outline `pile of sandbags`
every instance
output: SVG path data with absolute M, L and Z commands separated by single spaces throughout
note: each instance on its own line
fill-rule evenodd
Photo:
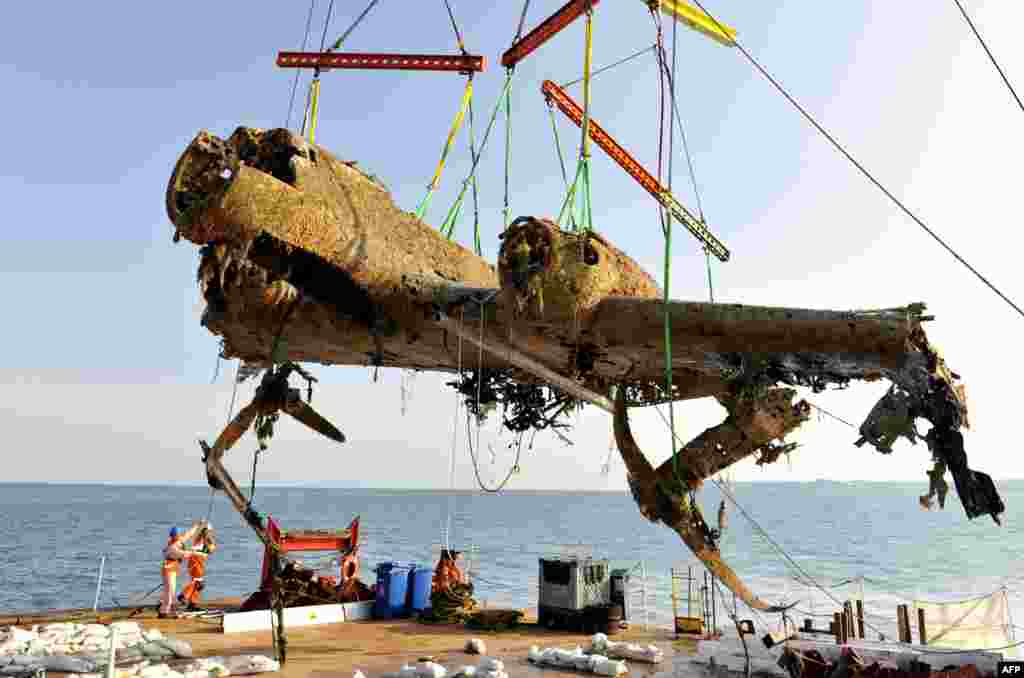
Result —
M 625 662 L 611 659 L 602 655 L 592 654 L 585 654 L 579 646 L 571 651 L 554 648 L 548 648 L 541 650 L 536 646 L 531 646 L 528 656 L 529 661 L 540 666 L 550 666 L 558 668 L 564 668 L 606 676 L 618 676 L 628 672 L 628 668 Z
M 111 646 L 111 634 L 116 629 L 117 635 L 114 645 L 117 662 L 161 661 L 167 659 L 192 658 L 192 648 L 187 642 L 164 637 L 159 630 L 144 631 L 136 622 L 117 622 L 108 626 L 100 624 L 56 623 L 34 626 L 28 630 L 15 627 L 0 628 L 0 666 L 37 666 L 53 672 L 86 673 L 97 671 L 108 663 Z
M 108 625 L 98 624 L 56 623 L 34 626 L 28 630 L 15 627 L 0 628 L 0 675 L 30 674 L 36 670 L 67 673 L 83 677 L 100 677 L 109 662 L 112 632 L 117 631 L 114 641 L 116 678 L 210 678 L 214 676 L 247 675 L 279 670 L 279 663 L 261 655 L 204 658 L 186 662 L 194 657 L 190 643 L 165 636 L 157 629 L 145 630 L 135 622 L 123 621 Z
M 482 657 L 476 666 L 464 666 L 454 673 L 450 678 L 509 678 L 502 660 L 490 657 Z M 406 664 L 397 672 L 385 674 L 385 678 L 444 678 L 448 677 L 448 671 L 445 667 L 425 658 L 415 664 Z
M 662 662 L 664 658 L 663 651 L 654 645 L 643 646 L 633 643 L 610 641 L 605 634 L 597 633 L 591 638 L 591 653 L 604 655 L 610 658 L 621 659 L 626 659 L 653 664 Z

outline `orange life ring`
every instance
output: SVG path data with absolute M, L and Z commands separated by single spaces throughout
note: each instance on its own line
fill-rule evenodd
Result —
M 359 563 L 357 557 L 351 553 L 342 558 L 340 572 L 343 581 L 347 581 L 357 577 L 359 570 Z

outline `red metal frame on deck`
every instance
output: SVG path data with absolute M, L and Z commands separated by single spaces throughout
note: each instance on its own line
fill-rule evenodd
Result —
M 586 12 L 588 8 L 593 8 L 599 4 L 599 0 L 570 0 L 569 2 L 527 34 L 514 43 L 502 56 L 501 62 L 504 67 L 512 67 L 538 48 Z
M 484 71 L 486 64 L 486 57 L 473 55 L 434 55 L 412 54 L 367 53 L 298 52 L 280 52 L 277 57 L 276 66 L 287 68 L 313 68 L 321 70 L 344 69 L 410 70 L 429 71 L 454 71 L 464 73 Z
M 283 532 L 274 520 L 268 515 L 266 532 L 270 540 L 281 553 L 308 551 L 335 551 L 342 555 L 352 553 L 358 545 L 359 533 L 359 516 L 355 518 L 346 530 L 338 532 L 332 532 L 313 530 L 295 530 Z M 261 575 L 261 590 L 270 591 L 272 587 L 272 580 L 270 566 L 273 556 L 272 549 L 268 546 L 265 551 Z

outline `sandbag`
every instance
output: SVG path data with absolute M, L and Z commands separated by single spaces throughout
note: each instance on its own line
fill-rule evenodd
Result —
M 48 671 L 71 673 L 78 673 L 91 672 L 96 670 L 96 666 L 93 662 L 79 658 L 61 655 L 53 655 L 39 658 L 39 663 Z
M 0 675 L 16 677 L 33 678 L 37 675 L 37 671 L 42 669 L 42 667 L 38 665 L 25 666 L 23 665 L 14 665 L 12 664 L 4 667 L 0 667 Z
M 445 678 L 447 671 L 444 667 L 431 661 L 427 661 L 423 662 L 418 662 L 415 668 L 417 678 Z
M 187 642 L 169 637 L 165 637 L 158 640 L 151 641 L 152 644 L 163 646 L 165 648 L 175 656 L 181 658 L 190 658 L 194 655 L 191 645 Z
M 240 655 L 242 656 L 227 657 L 224 664 L 231 675 L 249 675 L 258 673 L 276 671 L 280 670 L 280 665 L 277 661 L 261 655 Z
M 160 659 L 175 656 L 174 651 L 159 641 L 150 641 L 138 646 L 147 658 L 155 658 Z

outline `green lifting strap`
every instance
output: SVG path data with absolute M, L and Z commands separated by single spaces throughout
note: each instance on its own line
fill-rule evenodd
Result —
M 440 233 L 451 240 L 454 228 L 459 216 L 466 192 L 472 182 L 475 182 L 475 174 L 495 121 L 502 104 L 510 92 L 512 76 L 511 69 L 507 74 L 505 83 L 494 108 L 487 126 L 478 152 L 468 175 L 464 181 L 457 197 L 440 228 Z

